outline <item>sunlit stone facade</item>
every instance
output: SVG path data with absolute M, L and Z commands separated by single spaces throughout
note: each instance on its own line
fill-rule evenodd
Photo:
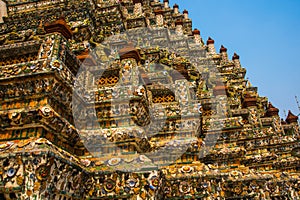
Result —
M 192 30 L 192 22 L 186 10 L 181 13 L 178 4 L 171 8 L 167 0 L 92 0 L 88 1 L 68 0 L 8 0 L 0 2 L 0 176 L 0 199 L 53 199 L 57 200 L 82 199 L 263 199 L 300 199 L 300 151 L 298 117 L 289 112 L 287 119 L 281 119 L 278 114 L 279 110 L 272 105 L 266 97 L 259 96 L 257 89 L 245 78 L 246 70 L 242 67 L 237 53 L 229 60 L 226 49 L 223 45 L 217 53 L 215 49 L 214 40 L 210 38 L 204 43 L 198 29 Z M 159 35 L 156 39 L 157 44 L 171 43 L 173 49 L 161 49 L 159 45 L 144 49 L 136 43 L 118 42 L 111 44 L 119 47 L 119 51 L 114 53 L 115 58 L 108 69 L 96 68 L 93 72 L 96 76 L 91 80 L 86 76 L 84 81 L 93 100 L 98 124 L 102 129 L 101 133 L 116 146 L 109 145 L 103 146 L 99 156 L 86 146 L 86 142 L 95 146 L 100 133 L 89 131 L 85 134 L 80 134 L 75 123 L 72 100 L 77 73 L 83 63 L 92 69 L 98 63 L 92 52 L 95 47 L 104 47 L 103 43 L 109 36 L 137 32 L 142 27 L 146 27 Z M 178 156 L 175 152 L 176 144 L 172 142 L 173 153 L 149 157 L 142 154 L 164 147 L 167 140 L 183 137 L 196 137 L 183 154 Z M 138 137 L 140 127 L 148 126 L 152 114 L 158 121 L 161 116 L 165 116 L 162 126 L 158 133 L 149 137 Z M 157 63 L 166 66 L 179 74 L 169 74 L 157 67 Z M 131 101 L 125 98 L 117 103 L 111 104 L 111 100 L 126 93 Z M 139 83 L 139 75 L 144 83 L 135 88 L 125 88 L 128 83 Z M 84 113 L 82 124 L 93 127 L 87 117 L 88 113 Z M 110 58 L 110 53 L 97 55 L 103 60 Z M 171 92 L 156 81 L 174 87 Z M 156 108 L 163 108 L 163 113 L 149 113 Z M 173 163 L 166 163 L 166 159 L 173 156 L 177 159 Z M 117 168 L 123 162 L 128 169 Z M 190 97 L 188 91 L 192 91 L 196 97 Z M 129 170 L 136 165 L 137 171 Z M 119 88 L 112 92 L 113 87 Z M 191 104 L 184 104 L 187 100 Z M 154 160 L 156 165 L 151 164 Z

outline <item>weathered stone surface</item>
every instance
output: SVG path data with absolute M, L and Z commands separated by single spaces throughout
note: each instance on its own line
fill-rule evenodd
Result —
M 79 1 L 75 0 L 21 1 L 8 0 L 0 4 L 0 199 L 179 199 L 299 199 L 300 168 L 298 117 L 290 112 L 285 122 L 278 117 L 278 110 L 265 97 L 261 97 L 245 77 L 246 70 L 242 67 L 237 53 L 229 60 L 226 47 L 221 46 L 220 53 L 216 52 L 213 39 L 209 38 L 205 46 L 198 29 L 192 30 L 192 24 L 187 11 L 180 13 L 178 4 L 171 8 L 168 0 L 161 2 L 157 0 L 113 0 Z M 177 144 L 172 144 L 173 150 L 166 155 L 144 156 L 165 146 L 171 138 L 190 138 L 193 134 L 197 136 L 180 157 L 176 153 Z M 140 47 L 137 43 L 129 43 L 117 36 L 125 32 L 129 38 L 141 35 L 146 38 L 156 34 L 153 48 Z M 147 127 L 153 119 L 165 123 L 148 130 L 156 134 L 140 138 L 139 127 Z M 88 131 L 79 135 L 80 128 L 75 124 L 74 117 L 81 116 L 80 125 L 93 129 L 97 124 L 102 131 Z M 76 76 L 82 63 L 88 66 L 94 77 Z M 94 125 L 88 118 L 92 111 L 82 112 L 84 107 L 93 108 L 98 121 Z M 83 91 L 76 90 L 75 81 L 82 78 L 88 89 Z M 108 62 L 113 56 L 113 61 L 105 68 L 97 67 L 98 61 Z M 144 35 L 137 27 L 147 27 L 151 32 Z M 170 165 L 164 161 L 173 156 L 177 162 Z M 123 163 L 127 163 L 125 172 L 116 169 Z M 79 95 L 76 109 L 71 100 Z M 116 39 L 109 44 L 102 41 L 108 38 Z M 92 54 L 96 46 L 101 54 Z M 158 48 L 164 45 L 172 47 L 168 49 Z M 193 91 L 196 95 L 191 98 L 189 91 Z M 132 166 L 141 169 L 132 172 Z M 102 144 L 104 139 L 112 142 Z M 113 48 L 121 51 L 112 52 Z M 110 103 L 118 98 L 117 103 Z M 133 82 L 134 88 L 129 87 Z

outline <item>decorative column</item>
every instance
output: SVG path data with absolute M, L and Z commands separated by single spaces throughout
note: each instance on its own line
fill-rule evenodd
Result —
M 143 12 L 142 11 L 142 4 L 141 0 L 135 0 L 133 1 L 134 5 L 134 15 L 137 16 L 141 16 Z
M 163 26 L 164 25 L 164 21 L 163 14 L 164 13 L 163 10 L 159 9 L 160 10 L 155 10 L 154 12 L 156 16 L 156 25 L 159 26 Z

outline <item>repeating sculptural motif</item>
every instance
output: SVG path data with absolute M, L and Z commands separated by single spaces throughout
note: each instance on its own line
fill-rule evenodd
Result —
M 180 13 L 177 5 L 170 9 L 169 0 L 143 0 L 115 0 L 77 1 L 73 0 L 31 1 L 21 1 L 6 0 L 7 15 L 0 15 L 0 199 L 187 199 L 299 199 L 300 134 L 297 116 L 289 112 L 286 120 L 281 119 L 276 108 L 264 97 L 259 96 L 257 90 L 245 77 L 246 70 L 242 67 L 237 54 L 228 60 L 227 50 L 223 45 L 217 53 L 212 37 L 205 44 L 198 29 L 192 30 L 192 23 L 186 10 Z M 179 156 L 174 164 L 160 167 L 149 165 L 154 162 L 159 163 L 164 160 L 158 156 L 147 157 L 143 154 L 133 157 L 138 153 L 150 153 L 159 150 L 181 130 L 192 130 L 184 132 L 186 138 L 191 138 L 191 131 L 197 132 L 197 139 L 191 142 L 184 154 Z M 103 128 L 102 135 L 92 129 L 96 126 L 89 119 L 92 109 L 82 112 L 87 99 L 97 106 L 94 110 L 98 125 Z M 98 141 L 106 140 L 118 147 L 104 146 L 100 156 L 87 151 L 84 139 L 97 150 Z M 133 49 L 140 57 L 126 57 L 117 51 L 121 47 L 133 47 L 126 40 L 137 41 Z M 82 63 L 94 70 L 94 78 L 75 77 Z M 148 137 L 143 136 L 140 128 L 150 124 L 151 119 L 168 119 L 149 128 L 149 132 L 159 133 Z M 173 77 L 175 90 L 167 89 L 161 84 L 148 80 L 163 80 L 167 77 Z M 156 45 L 148 48 L 153 42 L 148 33 L 137 40 L 140 27 L 146 27 L 154 33 Z M 114 169 L 123 164 L 129 168 L 136 165 L 144 167 L 140 172 L 127 172 Z M 98 64 L 96 57 L 104 62 L 113 61 L 102 74 L 94 67 Z M 81 124 L 91 129 L 81 136 L 78 131 L 81 127 L 75 126 L 74 116 L 81 120 Z M 195 112 L 199 115 L 200 125 L 190 120 L 185 120 L 183 116 L 190 116 Z M 89 92 L 75 83 L 80 78 L 88 85 L 94 85 Z M 126 97 L 132 95 L 128 104 L 108 102 Z M 133 90 L 129 85 L 141 78 L 144 82 Z M 80 97 L 76 105 L 71 102 L 75 89 Z M 162 70 L 166 66 L 179 73 L 170 75 Z M 202 105 L 186 103 L 193 98 L 197 99 Z M 169 43 L 172 48 L 166 49 L 159 48 Z M 189 90 L 195 92 L 195 97 L 189 97 Z M 72 113 L 73 106 L 77 106 L 77 113 Z M 96 47 L 96 56 L 91 52 Z M 108 37 L 111 44 L 105 43 Z M 119 157 L 105 155 L 124 155 Z M 148 73 L 155 70 L 160 73 Z M 150 112 L 151 106 L 156 108 Z M 171 157 L 171 153 L 163 156 Z M 116 46 L 110 49 L 109 45 Z

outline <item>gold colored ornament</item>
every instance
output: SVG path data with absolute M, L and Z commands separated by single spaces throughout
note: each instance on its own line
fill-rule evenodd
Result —
M 29 140 L 23 140 L 21 141 L 16 145 L 20 148 L 22 148 L 28 145 L 31 141 Z
M 140 189 L 141 188 L 133 188 L 134 193 L 137 195 L 139 193 Z
M 121 188 L 117 187 L 116 186 L 115 191 L 118 195 L 120 193 L 120 189 Z
M 38 180 L 43 181 L 41 180 L 46 180 L 48 177 L 50 173 L 50 171 L 48 167 L 44 165 L 41 165 L 36 171 L 36 176 Z
M 30 197 L 32 195 L 32 191 L 31 190 L 27 190 L 26 194 L 28 194 L 26 195 Z
M 111 192 L 112 191 L 115 189 L 116 185 L 115 181 L 111 179 L 108 179 L 105 184 L 104 187 L 104 188 L 107 192 Z
M 92 189 L 89 191 L 89 195 L 92 196 L 93 195 L 94 189 Z
M 171 174 L 175 174 L 177 171 L 177 169 L 172 167 L 172 168 L 169 169 L 169 171 Z
M 34 185 L 34 191 L 38 191 L 39 190 L 41 185 L 40 182 L 35 182 Z
M 146 192 L 144 190 L 140 195 L 140 197 L 144 200 L 146 200 Z
M 16 159 L 18 165 L 20 165 L 24 162 L 22 162 L 22 157 L 20 156 L 19 155 Z
M 22 176 L 18 176 L 16 179 L 16 181 L 18 185 L 22 185 L 24 181 L 24 178 Z

